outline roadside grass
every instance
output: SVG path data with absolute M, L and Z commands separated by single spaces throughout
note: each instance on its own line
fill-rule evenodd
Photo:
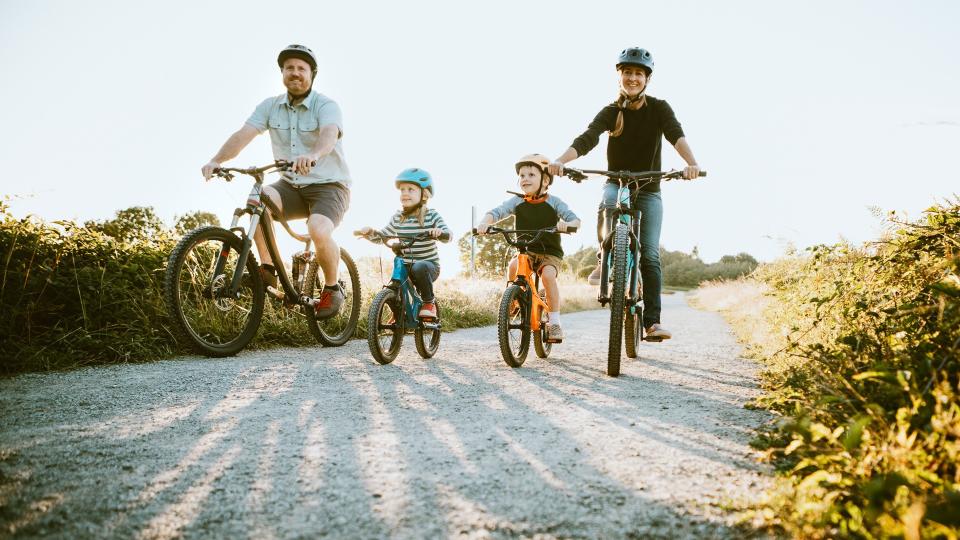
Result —
M 931 207 L 919 221 L 907 222 L 892 217 L 882 238 L 863 245 L 816 246 L 801 256 L 792 256 L 760 266 L 751 276 L 736 281 L 705 284 L 690 297 L 696 306 L 721 312 L 748 348 L 748 354 L 764 363 L 761 384 L 765 393 L 753 403 L 780 416 L 755 441 L 780 472 L 780 479 L 766 506 L 757 512 L 767 526 L 797 538 L 960 538 L 960 266 L 960 204 L 954 201 Z

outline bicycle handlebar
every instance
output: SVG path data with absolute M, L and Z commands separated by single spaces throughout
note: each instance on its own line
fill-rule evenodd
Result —
M 506 229 L 490 226 L 485 234 L 490 233 L 503 235 L 505 241 L 510 245 L 517 248 L 526 247 L 534 243 L 544 234 L 556 233 L 563 234 L 571 234 L 577 231 L 579 227 L 569 227 L 564 231 L 559 231 L 554 227 L 530 230 Z M 520 240 L 520 235 L 533 235 L 529 240 L 525 241 Z M 510 240 L 510 234 L 518 235 L 515 240 Z M 473 227 L 472 234 L 479 235 L 477 229 Z
M 237 168 L 219 167 L 213 170 L 212 174 L 223 178 L 228 181 L 232 180 L 235 173 L 256 177 L 265 173 L 275 171 L 288 171 L 292 169 L 293 163 L 285 160 L 277 160 L 273 163 L 265 166 L 259 167 Z M 316 166 L 316 159 L 311 162 L 311 167 Z
M 620 171 L 590 170 L 583 170 L 572 168 L 564 168 L 564 172 L 562 176 L 566 176 L 573 181 L 578 183 L 586 180 L 588 175 L 596 175 L 605 176 L 611 179 L 622 180 L 627 180 L 627 183 L 636 183 L 643 180 L 650 182 L 661 179 L 665 180 L 678 179 L 683 178 L 683 171 L 679 170 L 663 171 L 646 171 L 642 172 Z M 698 177 L 707 177 L 707 171 L 700 170 Z
M 417 240 L 424 239 L 435 239 L 427 233 L 420 233 L 416 235 L 393 235 L 389 236 L 380 234 L 376 230 L 364 235 L 360 230 L 353 231 L 354 235 L 371 241 L 375 238 L 383 241 L 392 239 L 396 239 L 401 241 L 405 241 L 410 244 Z M 450 234 L 446 232 L 442 232 L 435 240 L 446 241 L 451 238 Z

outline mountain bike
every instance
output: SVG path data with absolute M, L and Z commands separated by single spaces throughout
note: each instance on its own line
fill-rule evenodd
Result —
M 548 358 L 554 342 L 547 334 L 547 316 L 549 309 L 545 299 L 545 293 L 539 289 L 539 274 L 533 271 L 530 258 L 527 254 L 528 247 L 536 242 L 544 234 L 559 232 L 555 227 L 531 230 L 504 229 L 492 226 L 487 229 L 488 234 L 502 234 L 505 241 L 510 245 L 518 249 L 516 277 L 507 287 L 501 298 L 498 314 L 498 339 L 502 357 L 508 366 L 518 368 L 523 364 L 528 353 L 530 339 L 532 333 L 536 355 L 540 358 Z M 568 227 L 564 233 L 576 233 L 577 227 Z M 475 228 L 473 234 L 478 234 Z
M 164 297 L 177 334 L 199 352 L 210 357 L 231 356 L 243 349 L 254 337 L 262 319 L 266 295 L 276 300 L 286 308 L 298 310 L 304 315 L 311 333 L 324 346 L 342 346 L 354 333 L 358 322 L 361 296 L 358 271 L 350 255 L 341 248 L 337 282 L 345 297 L 341 310 L 331 318 L 321 319 L 315 315 L 314 306 L 325 282 L 319 265 L 310 249 L 311 239 L 292 230 L 284 219 L 279 221 L 291 236 L 305 244 L 304 250 L 293 255 L 291 275 L 287 274 L 277 245 L 269 199 L 261 195 L 265 173 L 289 171 L 292 163 L 278 161 L 264 167 L 237 168 L 217 168 L 213 174 L 229 182 L 238 174 L 253 177 L 254 184 L 244 207 L 235 209 L 229 229 L 213 226 L 204 226 L 189 232 L 181 239 L 169 257 L 164 282 Z M 259 266 L 251 249 L 257 226 L 261 230 L 277 272 L 281 289 L 266 285 L 261 277 Z M 250 215 L 248 229 L 237 225 L 243 215 Z
M 365 235 L 356 230 L 353 234 L 374 242 L 381 242 L 392 250 L 395 256 L 392 276 L 390 280 L 374 298 L 369 309 L 367 334 L 368 344 L 372 355 L 377 362 L 384 365 L 392 362 L 399 353 L 404 337 L 409 330 L 413 330 L 417 352 L 424 359 L 432 358 L 438 350 L 441 334 L 440 307 L 437 301 L 437 318 L 429 320 L 422 320 L 417 316 L 423 303 L 410 277 L 410 268 L 413 264 L 404 261 L 403 254 L 418 240 L 431 238 L 428 233 L 413 235 L 387 236 L 375 232 Z M 444 241 L 449 239 L 449 234 L 443 233 L 436 239 Z M 389 239 L 398 241 L 388 243 Z
M 601 244 L 601 276 L 598 300 L 602 305 L 610 305 L 610 321 L 608 347 L 607 372 L 608 376 L 618 376 L 620 372 L 621 343 L 625 344 L 626 355 L 630 358 L 636 358 L 638 342 L 643 341 L 643 303 L 639 264 L 640 258 L 639 228 L 640 220 L 636 206 L 636 197 L 643 186 L 656 180 L 666 180 L 683 178 L 683 171 L 651 171 L 643 172 L 584 170 L 565 168 L 563 175 L 578 183 L 586 179 L 588 175 L 600 175 L 619 182 L 617 205 L 614 211 L 615 226 L 605 225 L 606 235 Z M 706 177 L 706 171 L 700 171 L 699 176 Z M 648 338 L 647 341 L 663 341 L 656 338 Z

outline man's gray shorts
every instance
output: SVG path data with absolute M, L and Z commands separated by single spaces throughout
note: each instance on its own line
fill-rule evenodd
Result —
M 337 226 L 342 222 L 343 217 L 349 206 L 350 192 L 342 183 L 331 183 L 294 185 L 284 180 L 281 180 L 269 185 L 279 192 L 285 220 L 292 220 L 305 218 L 312 214 L 320 214 L 326 216 Z

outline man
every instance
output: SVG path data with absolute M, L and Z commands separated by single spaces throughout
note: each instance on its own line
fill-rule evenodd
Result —
M 317 317 L 326 318 L 336 315 L 344 301 L 344 294 L 338 284 L 339 248 L 332 236 L 334 229 L 340 224 L 349 205 L 351 179 L 342 148 L 342 120 L 340 108 L 333 100 L 311 89 L 318 70 L 316 58 L 310 49 L 302 45 L 293 44 L 282 50 L 277 59 L 287 93 L 262 101 L 238 131 L 231 135 L 210 162 L 202 167 L 203 178 L 209 179 L 214 169 L 236 156 L 259 134 L 269 131 L 275 159 L 293 162 L 293 170 L 286 173 L 282 179 L 262 189 L 278 213 L 287 219 L 307 218 L 308 232 L 317 250 L 317 260 L 324 274 L 325 286 L 315 306 Z M 259 227 L 254 238 L 262 263 L 261 274 L 268 285 L 276 286 L 275 264 L 282 264 L 271 259 Z

